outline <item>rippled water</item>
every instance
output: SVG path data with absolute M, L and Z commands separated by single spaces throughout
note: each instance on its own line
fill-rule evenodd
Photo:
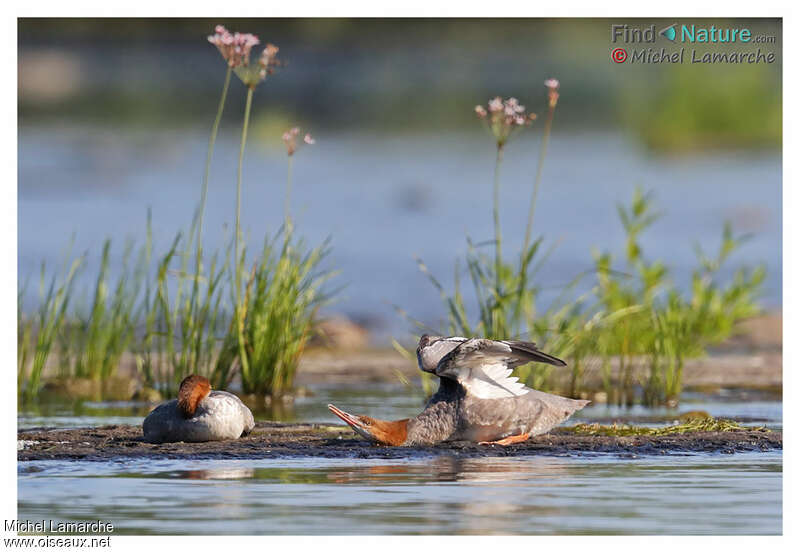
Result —
M 458 459 L 447 456 L 405 462 L 355 459 L 339 460 L 308 458 L 285 460 L 205 461 L 32 462 L 20 464 L 18 485 L 19 519 L 106 520 L 115 524 L 115 533 L 198 534 L 712 534 L 779 534 L 782 526 L 782 460 L 780 452 L 730 455 L 689 455 L 627 459 L 612 456 Z

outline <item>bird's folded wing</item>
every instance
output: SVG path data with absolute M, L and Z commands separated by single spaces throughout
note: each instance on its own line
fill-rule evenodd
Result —
M 502 342 L 485 339 L 469 339 L 442 358 L 436 369 L 436 374 L 441 377 L 449 378 L 458 382 L 474 396 L 487 399 L 514 397 L 526 394 L 529 390 L 515 377 L 511 377 L 512 371 L 510 364 L 518 360 L 510 345 Z

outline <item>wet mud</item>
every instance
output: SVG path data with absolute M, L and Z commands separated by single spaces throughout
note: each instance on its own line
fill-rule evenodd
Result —
M 355 435 L 348 427 L 316 424 L 299 424 L 260 422 L 250 435 L 236 440 L 201 443 L 186 443 L 150 444 L 143 440 L 141 427 L 124 425 L 69 429 L 36 428 L 18 432 L 18 461 L 49 460 L 80 460 L 103 461 L 125 458 L 182 459 L 258 459 L 304 457 L 340 458 L 409 459 L 437 456 L 445 454 L 463 458 L 541 455 L 576 456 L 589 456 L 597 454 L 614 454 L 626 457 L 696 453 L 734 453 L 782 449 L 782 432 L 756 429 L 718 432 L 692 432 L 654 436 L 604 436 L 582 435 L 557 429 L 548 434 L 532 438 L 526 442 L 507 447 L 485 446 L 464 442 L 445 443 L 430 447 L 389 447 L 372 445 Z

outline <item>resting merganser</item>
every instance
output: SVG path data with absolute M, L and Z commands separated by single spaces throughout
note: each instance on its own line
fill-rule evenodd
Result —
M 531 362 L 542 362 L 558 366 L 566 366 L 565 362 L 538 350 L 534 343 L 518 341 L 497 341 L 488 339 L 453 337 L 434 337 L 423 334 L 416 352 L 420 368 L 441 377 L 439 390 L 428 402 L 423 412 L 413 418 L 396 421 L 384 421 L 365 416 L 351 415 L 330 404 L 328 408 L 360 435 L 374 442 L 394 446 L 429 445 L 446 441 L 475 441 L 481 444 L 510 445 L 547 432 L 587 404 L 588 400 L 575 400 L 541 392 L 527 387 L 511 375 L 513 368 Z
M 207 378 L 197 375 L 189 375 L 181 382 L 177 398 L 161 404 L 146 417 L 143 423 L 144 440 L 153 443 L 176 442 L 202 442 L 235 439 L 248 434 L 254 427 L 254 418 L 249 408 L 235 395 L 222 391 L 211 391 L 211 385 Z

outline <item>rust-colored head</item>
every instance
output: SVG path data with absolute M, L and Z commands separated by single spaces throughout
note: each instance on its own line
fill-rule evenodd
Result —
M 180 385 L 178 395 L 178 408 L 185 418 L 190 418 L 194 416 L 198 403 L 210 394 L 211 388 L 209 380 L 205 377 L 193 374 L 184 378 Z
M 407 427 L 408 419 L 396 421 L 384 421 L 361 415 L 352 415 L 339 409 L 333 405 L 329 403 L 328 408 L 351 427 L 354 431 L 363 437 L 371 441 L 386 445 L 395 446 L 403 445 L 407 437 Z

